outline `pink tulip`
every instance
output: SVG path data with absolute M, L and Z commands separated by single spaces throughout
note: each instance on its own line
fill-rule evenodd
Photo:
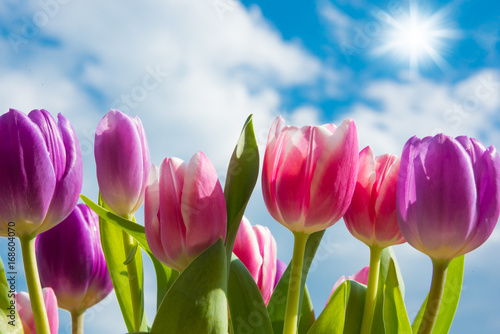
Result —
M 361 270 L 354 274 L 348 277 L 342 276 L 335 282 L 331 292 L 328 301 L 331 297 L 335 291 L 344 281 L 349 280 L 355 281 L 362 284 L 367 285 L 368 281 L 369 271 L 370 266 L 366 266 L 361 269 Z
M 247 268 L 257 284 L 262 295 L 264 301 L 267 305 L 274 289 L 274 285 L 276 276 L 277 264 L 277 249 L 276 242 L 269 229 L 261 225 L 251 226 L 250 222 L 243 216 L 236 238 L 233 250 L 234 254 L 240 259 Z
M 103 117 L 97 128 L 95 136 L 95 149 L 96 171 L 100 192 L 105 202 L 116 214 L 125 217 L 136 212 L 143 203 L 145 190 L 150 164 L 150 158 L 147 140 L 141 121 L 138 117 L 133 118 L 117 110 L 112 110 Z
M 166 265 L 179 271 L 184 270 L 197 256 L 216 242 L 221 237 L 225 240 L 227 228 L 225 198 L 214 167 L 208 158 L 201 151 L 193 156 L 188 164 L 177 158 L 166 158 L 161 164 L 159 169 L 153 165 L 150 171 L 145 200 L 145 227 L 147 240 L 153 254 Z
M 399 229 L 396 208 L 396 200 L 397 180 L 400 162 L 399 158 L 393 155 L 387 154 L 374 158 L 372 149 L 367 147 L 359 153 L 359 166 L 356 186 L 351 204 L 344 217 L 345 224 L 352 235 L 370 247 L 374 246 L 382 248 L 401 243 L 405 241 Z
M 434 260 L 447 261 L 476 249 L 488 239 L 496 226 L 500 213 L 500 158 L 494 146 L 486 148 L 477 140 L 463 136 L 455 139 L 442 134 L 421 139 L 413 136 L 404 146 L 398 179 L 397 202 L 399 225 L 403 235 L 410 245 L 429 256 Z
M 20 292 L 15 295 L 15 299 L 17 311 L 21 320 L 23 328 L 25 334 L 36 334 L 35 324 L 31 307 L 29 294 L 25 292 Z M 48 317 L 50 330 L 51 334 L 57 334 L 59 325 L 58 316 L 58 307 L 56 297 L 52 289 L 50 288 L 43 288 L 43 297 Z
M 350 203 L 355 186 L 358 163 L 358 143 L 356 127 L 353 121 L 349 119 L 344 121 L 338 128 L 333 124 L 329 124 L 321 126 L 307 126 L 300 128 L 293 126 L 285 126 L 283 118 L 278 117 L 274 122 L 270 130 L 263 164 L 262 181 L 263 194 L 266 206 L 273 218 L 293 232 L 299 232 L 307 234 L 323 230 L 337 222 L 344 214 Z

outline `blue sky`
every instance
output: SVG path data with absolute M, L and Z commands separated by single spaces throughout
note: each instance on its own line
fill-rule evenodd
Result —
M 309 1 L 147 0 L 139 2 L 59 0 L 25 1 L 5 0 L 0 3 L 0 108 L 5 113 L 11 107 L 27 112 L 35 108 L 45 108 L 54 114 L 63 113 L 74 125 L 81 143 L 84 161 L 84 194 L 95 199 L 97 190 L 92 148 L 95 127 L 110 107 L 141 117 L 147 133 L 153 162 L 158 165 L 165 156 L 175 156 L 187 160 L 197 151 L 204 151 L 213 162 L 223 183 L 228 161 L 242 125 L 247 115 L 253 112 L 257 139 L 263 156 L 269 125 L 277 115 L 282 115 L 290 125 L 338 123 L 348 116 L 356 121 L 361 148 L 369 144 L 377 154 L 390 153 L 399 154 L 406 140 L 414 135 L 425 136 L 441 132 L 454 136 L 464 134 L 478 138 L 488 145 L 500 146 L 500 4 L 495 1 L 419 1 L 417 6 L 406 1 Z M 464 290 L 451 333 L 496 333 L 500 325 L 497 315 L 500 305 L 500 267 L 494 255 L 500 253 L 500 231 L 498 227 L 486 244 L 466 257 Z M 355 273 L 368 262 L 368 248 L 351 237 L 341 221 L 327 231 L 308 280 L 314 304 L 318 312 L 323 308 L 333 284 L 339 276 Z M 410 318 L 414 317 L 429 288 L 431 271 L 431 262 L 408 245 L 395 246 L 406 285 L 406 301 Z M 276 237 L 280 256 L 285 262 L 291 258 L 292 235 L 266 212 L 259 184 L 246 211 L 251 223 L 267 225 Z M 87 312 L 85 333 L 121 333 L 125 331 L 116 302 L 111 297 Z M 149 319 L 154 317 L 155 291 L 152 268 L 147 262 L 146 283 L 146 300 Z M 61 311 L 61 333 L 69 333 L 67 312 Z M 417 66 L 410 61 L 409 48 L 419 54 Z M 435 59 L 419 51 L 423 42 Z M 410 16 L 418 29 L 407 29 Z M 18 289 L 26 289 L 20 272 Z M 425 34 L 417 33 L 423 26 L 428 30 Z

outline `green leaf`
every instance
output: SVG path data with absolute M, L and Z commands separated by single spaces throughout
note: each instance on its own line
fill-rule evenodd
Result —
M 244 125 L 238 141 L 232 155 L 228 168 L 224 190 L 224 194 L 227 208 L 227 226 L 226 249 L 228 261 L 231 259 L 232 251 L 238 229 L 246 207 L 255 186 L 258 177 L 259 169 L 259 154 L 253 126 L 252 114 L 247 119 Z
M 273 327 L 274 333 L 283 333 L 284 320 L 286 308 L 288 289 L 290 278 L 290 270 L 291 266 L 289 265 L 283 274 L 272 295 L 267 307 L 268 311 Z M 301 326 L 301 319 L 303 315 L 302 312 L 306 311 L 307 322 L 310 322 L 311 313 L 301 307 L 304 294 L 304 288 L 308 272 L 325 231 L 325 230 L 311 234 L 308 238 L 305 252 L 301 284 L 301 295 L 299 305 L 301 312 L 299 316 L 299 329 Z
M 138 244 L 139 243 L 135 242 L 132 248 L 127 256 L 127 257 L 123 264 L 126 265 L 128 265 L 132 260 L 135 256 L 136 252 L 137 252 Z
M 0 333 L 10 333 L 15 334 L 19 333 L 22 334 L 23 332 L 22 324 L 16 309 L 14 296 L 16 281 L 17 277 L 14 277 L 13 284 L 13 289 L 11 289 L 6 276 L 3 263 L 0 257 Z M 9 239 L 10 242 L 10 236 Z
M 306 334 L 315 321 L 315 316 L 312 301 L 306 285 L 304 289 L 304 293 L 303 297 L 301 310 L 300 314 L 301 314 L 299 322 L 298 331 L 299 334 Z
M 134 314 L 127 267 L 124 263 L 124 260 L 128 254 L 125 253 L 123 233 L 121 229 L 111 224 L 106 223 L 108 220 L 100 217 L 99 221 L 101 242 L 107 265 L 124 321 L 129 332 L 134 332 Z M 137 252 L 133 259 L 129 262 L 135 261 L 139 280 L 140 294 L 137 298 L 141 301 L 141 315 L 142 320 L 140 328 L 141 332 L 147 330 L 147 319 L 144 310 L 143 273 L 142 258 L 141 252 Z M 106 205 L 101 199 L 102 205 Z M 96 210 L 89 205 L 92 210 Z
M 108 208 L 103 207 L 95 203 L 84 195 L 80 195 L 83 201 L 95 212 L 99 215 L 101 219 L 115 226 L 116 228 L 112 230 L 119 234 L 120 229 L 124 231 L 133 237 L 146 252 L 152 260 L 155 270 L 157 281 L 157 309 L 158 309 L 166 293 L 177 277 L 178 276 L 178 272 L 166 266 L 157 259 L 152 253 L 146 239 L 144 226 L 128 220 L 121 217 L 108 210 Z M 103 201 L 102 205 L 106 205 Z
M 238 259 L 232 259 L 231 264 L 228 286 L 228 297 L 234 334 L 243 334 L 247 333 L 262 334 L 273 334 L 273 330 L 266 307 L 259 289 L 251 275 L 242 262 Z
M 444 289 L 441 303 L 432 333 L 435 334 L 441 334 L 448 333 L 452 323 L 458 305 L 462 287 L 464 267 L 464 255 L 463 255 L 452 260 L 448 266 Z M 414 333 L 417 333 L 423 320 L 422 318 L 427 304 L 427 298 L 426 298 L 419 311 L 412 325 L 412 329 Z
M 411 333 L 411 325 L 406 310 L 402 294 L 394 260 L 391 257 L 389 264 L 389 268 L 384 290 L 383 295 L 383 305 L 384 321 L 386 329 L 385 334 Z
M 355 281 L 349 281 L 348 297 L 347 306 L 345 314 L 345 320 L 344 329 L 343 333 L 347 334 L 354 333 L 360 333 L 361 329 L 362 320 L 364 309 L 364 305 L 366 297 L 367 286 L 359 283 Z
M 228 333 L 228 314 L 226 293 L 227 281 L 226 256 L 223 242 L 220 238 L 215 244 L 201 254 L 182 272 L 166 294 L 159 308 L 151 329 L 151 333 L 163 334 L 196 333 L 205 333 L 209 334 Z
M 309 330 L 308 334 L 344 334 L 345 316 L 348 300 L 348 292 L 350 288 L 351 281 L 344 281 L 334 292 L 325 308 Z

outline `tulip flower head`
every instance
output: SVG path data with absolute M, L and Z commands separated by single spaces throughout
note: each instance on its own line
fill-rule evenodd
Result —
M 274 289 L 277 267 L 277 249 L 276 242 L 269 229 L 260 225 L 252 226 L 245 216 L 243 218 L 239 228 L 237 234 L 233 250 L 233 252 L 244 264 L 254 279 L 261 292 L 264 301 L 267 305 Z
M 136 212 L 143 203 L 145 190 L 150 164 L 150 157 L 148 145 L 144 129 L 138 117 L 133 118 L 117 110 L 112 110 L 103 117 L 97 128 L 95 136 L 95 154 L 97 178 L 101 195 L 108 206 L 118 215 L 126 217 Z
M 31 307 L 29 294 L 25 292 L 20 292 L 15 294 L 16 307 L 23 327 L 24 334 L 36 334 L 35 324 L 32 309 Z M 53 290 L 50 288 L 43 288 L 43 298 L 47 313 L 49 322 L 50 332 L 53 334 L 57 334 L 59 325 L 58 316 L 58 305 L 56 297 Z
M 404 146 L 398 179 L 397 198 L 397 211 L 401 232 L 409 244 L 434 259 L 446 261 L 467 253 L 482 245 L 492 233 L 497 223 L 500 213 L 500 158 L 496 149 L 492 146 L 485 148 L 478 140 L 462 136 L 455 139 L 441 134 L 431 137 L 421 138 L 411 137 Z
M 166 265 L 179 271 L 183 270 L 200 254 L 216 242 L 221 236 L 225 241 L 227 225 L 225 198 L 215 168 L 205 154 L 198 152 L 193 156 L 188 164 L 177 158 L 166 158 L 161 164 L 159 169 L 153 165 L 150 172 L 145 199 L 145 229 L 147 241 L 154 255 Z
M 51 287 L 57 296 L 59 307 L 71 311 L 83 311 L 98 303 L 108 295 L 113 288 L 100 242 L 99 227 L 99 216 L 84 204 L 78 204 L 70 215 L 56 227 L 38 236 L 36 244 L 36 254 L 41 283 L 45 287 Z
M 344 121 L 338 128 L 333 123 L 321 126 L 307 126 L 300 128 L 293 126 L 285 126 L 283 118 L 278 117 L 274 122 L 270 130 L 263 163 L 262 182 L 263 194 L 266 206 L 273 218 L 293 232 L 299 232 L 307 234 L 323 230 L 337 222 L 344 214 L 350 203 L 355 186 L 358 163 L 358 143 L 356 127 L 353 121 L 349 119 Z
M 62 221 L 71 211 L 77 202 L 82 185 L 83 174 L 81 153 L 79 143 L 75 131 L 67 119 L 59 113 L 58 124 L 46 110 L 34 110 L 27 114 L 11 109 L 0 117 L 0 184 L 0 236 L 8 236 L 8 227 L 13 227 L 17 236 L 27 236 L 36 235 L 50 229 Z
M 384 248 L 393 245 L 403 243 L 404 239 L 399 229 L 396 210 L 396 198 L 397 182 L 400 163 L 400 159 L 393 155 L 387 154 L 380 156 L 374 158 L 372 149 L 367 147 L 359 153 L 359 165 L 356 186 L 351 203 L 349 208 L 344 216 L 346 226 L 352 235 L 370 247 L 375 246 L 380 248 Z

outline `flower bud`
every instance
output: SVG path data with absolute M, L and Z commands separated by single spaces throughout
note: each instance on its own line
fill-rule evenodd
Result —
M 31 306 L 29 294 L 26 292 L 15 293 L 16 306 L 23 328 L 24 334 L 36 334 L 35 322 Z M 44 302 L 48 318 L 50 332 L 53 334 L 57 334 L 59 325 L 58 314 L 58 305 L 54 291 L 50 288 L 44 288 L 42 291 Z

